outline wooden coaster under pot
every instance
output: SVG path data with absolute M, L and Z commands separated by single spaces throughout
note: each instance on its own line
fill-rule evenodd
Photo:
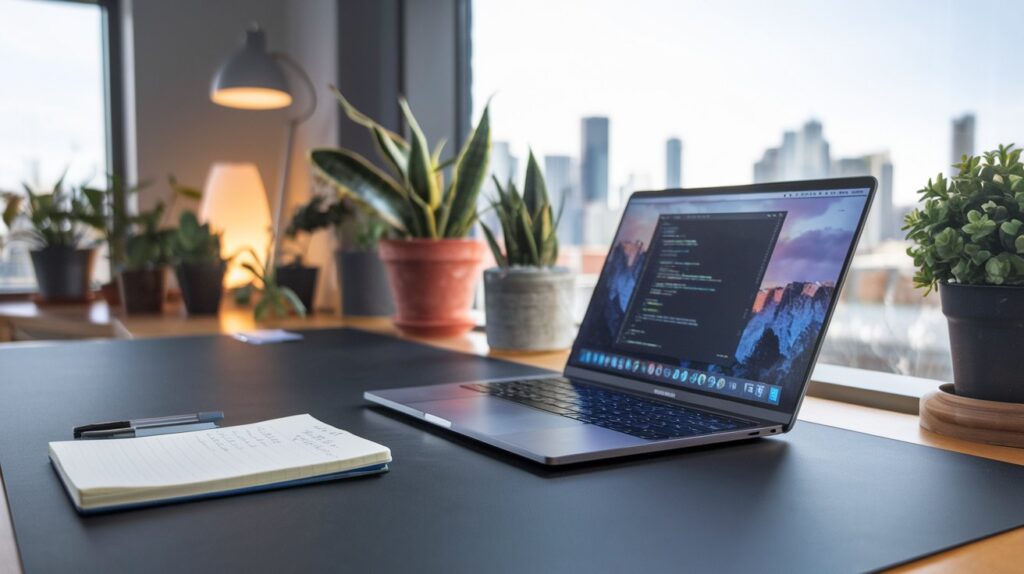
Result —
M 1024 404 L 981 400 L 957 396 L 952 384 L 942 384 L 937 391 L 932 391 L 923 396 L 920 401 L 920 426 L 933 432 L 970 441 L 1024 448 Z

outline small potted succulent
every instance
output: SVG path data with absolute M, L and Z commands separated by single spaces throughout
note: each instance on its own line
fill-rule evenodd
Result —
M 91 297 L 91 281 L 96 249 L 89 244 L 86 229 L 74 216 L 83 200 L 78 192 L 65 188 L 62 177 L 49 192 L 37 192 L 24 184 L 24 196 L 12 193 L 4 193 L 5 206 L 2 219 L 10 231 L 12 239 L 23 240 L 31 245 L 30 254 L 38 285 L 40 303 L 71 303 L 88 301 Z M 23 227 L 18 224 L 22 221 L 27 222 Z
M 172 238 L 171 250 L 175 266 L 176 277 L 180 287 L 186 310 L 189 315 L 214 315 L 218 313 L 223 290 L 223 283 L 227 261 L 221 257 L 221 238 L 219 234 L 212 233 L 208 224 L 200 224 L 192 211 L 184 211 L 180 217 L 178 227 Z
M 356 196 L 390 226 L 398 238 L 381 240 L 380 253 L 386 267 L 397 310 L 394 321 L 399 330 L 408 335 L 430 337 L 447 337 L 460 335 L 473 328 L 475 322 L 470 313 L 485 247 L 481 241 L 467 238 L 476 221 L 476 204 L 480 189 L 486 176 L 491 144 L 489 114 L 486 106 L 477 126 L 469 135 L 461 152 L 453 159 L 441 161 L 443 143 L 431 149 L 405 99 L 400 104 L 411 134 L 409 139 L 389 131 L 355 109 L 335 90 L 336 95 L 349 118 L 367 128 L 391 174 L 387 174 L 356 153 L 342 149 L 313 149 L 310 159 L 319 174 L 335 184 L 341 192 Z M 451 179 L 445 183 L 445 168 L 450 166 Z
M 301 232 L 311 234 L 321 229 L 333 229 L 339 245 L 334 254 L 341 299 L 341 313 L 348 316 L 386 316 L 395 312 L 390 292 L 385 269 L 378 252 L 379 242 L 388 230 L 388 226 L 378 217 L 362 208 L 349 198 L 337 198 L 330 202 L 324 195 L 315 195 L 308 203 L 297 208 L 285 235 L 292 237 Z
M 527 352 L 560 350 L 570 347 L 574 338 L 573 307 L 574 277 L 567 268 L 555 266 L 558 256 L 557 230 L 560 214 L 556 216 L 548 198 L 545 182 L 532 151 L 529 156 L 522 195 L 511 180 L 504 188 L 495 177 L 497 196 L 490 203 L 500 222 L 504 249 L 491 229 L 483 225 L 484 232 L 498 266 L 484 271 L 486 330 L 489 347 L 497 350 Z
M 1024 403 L 1024 386 L 1018 379 L 1024 369 L 1024 318 L 1024 165 L 1020 160 L 1021 150 L 1009 145 L 976 157 L 964 157 L 956 175 L 948 179 L 940 174 L 919 191 L 923 204 L 906 217 L 904 229 L 914 245 L 907 250 L 917 268 L 915 283 L 929 292 L 938 287 L 943 313 L 948 317 L 956 395 L 985 400 Z

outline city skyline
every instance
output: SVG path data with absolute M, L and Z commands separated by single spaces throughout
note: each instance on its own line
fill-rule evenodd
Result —
M 916 191 L 939 172 L 950 173 L 950 120 L 968 111 L 977 114 L 975 152 L 991 149 L 1002 143 L 1024 144 L 1024 78 L 1006 77 L 989 55 L 1011 51 L 1018 41 L 1010 30 L 984 24 L 985 5 L 1011 19 L 1024 16 L 1024 5 L 986 2 L 970 10 L 919 0 L 896 3 L 866 0 L 853 8 L 806 0 L 697 2 L 688 0 L 638 0 L 628 8 L 605 0 L 550 2 L 523 0 L 514 4 L 477 0 L 473 4 L 473 99 L 477 113 L 490 96 L 495 139 L 507 141 L 520 156 L 530 145 L 538 155 L 578 155 L 580 117 L 601 115 L 611 118 L 609 178 L 613 184 L 625 181 L 630 172 L 651 174 L 656 185 L 663 184 L 666 138 L 678 135 L 686 142 L 685 186 L 695 187 L 750 183 L 750 167 L 785 129 L 814 116 L 828 127 L 833 157 L 856 157 L 887 149 L 894 166 L 894 202 L 901 206 L 917 201 Z M 956 70 L 974 69 L 973 82 L 952 81 Z M 532 30 L 531 42 L 520 42 L 522 29 Z M 628 34 L 636 43 L 609 42 Z M 544 18 L 525 18 L 536 10 Z

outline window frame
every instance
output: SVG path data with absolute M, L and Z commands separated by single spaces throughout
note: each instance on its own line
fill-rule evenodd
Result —
M 101 45 L 103 82 L 105 154 L 107 172 L 126 177 L 128 164 L 126 150 L 125 111 L 126 107 L 124 42 L 123 25 L 123 0 L 31 0 L 37 2 L 97 5 L 101 11 Z M 39 291 L 37 287 L 29 289 L 12 288 L 0 290 L 0 301 L 13 300 L 24 300 Z

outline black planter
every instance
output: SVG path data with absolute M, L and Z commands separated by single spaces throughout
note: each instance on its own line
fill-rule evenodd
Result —
M 276 276 L 278 285 L 292 289 L 306 308 L 307 314 L 312 314 L 319 268 L 300 265 L 287 265 L 276 267 Z
M 223 290 L 223 281 L 226 268 L 226 264 L 222 263 L 196 264 L 182 264 L 175 267 L 175 272 L 187 313 L 191 315 L 214 315 L 218 313 Z
M 341 309 L 343 315 L 354 316 L 391 316 L 395 311 L 385 268 L 376 250 L 360 251 L 336 250 L 335 255 L 336 266 L 341 294 Z
M 30 253 L 41 299 L 47 302 L 78 302 L 88 300 L 90 293 L 90 284 L 95 256 L 95 249 L 76 249 L 69 247 L 47 247 L 42 249 L 31 251 Z
M 166 294 L 166 270 L 163 266 L 158 268 L 127 271 L 123 271 L 118 275 L 123 309 L 126 314 L 158 314 L 163 312 L 163 304 Z
M 976 399 L 1007 402 L 1024 403 L 1024 383 L 1020 379 L 1024 364 L 1024 287 L 1014 287 L 941 284 L 940 291 L 942 309 L 948 320 L 954 375 L 954 386 L 957 395 Z

